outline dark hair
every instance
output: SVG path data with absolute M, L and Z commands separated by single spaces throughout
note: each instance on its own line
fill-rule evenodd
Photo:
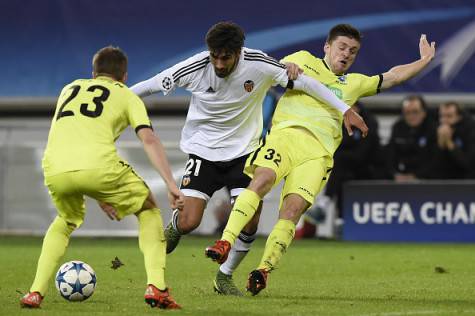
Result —
M 425 100 L 422 95 L 413 94 L 408 96 L 403 99 L 403 102 L 408 101 L 419 101 L 420 104 L 422 109 L 425 111 L 423 112 L 427 112 L 427 104 Z
M 228 21 L 223 21 L 225 22 L 220 22 L 212 26 L 208 31 L 206 35 L 206 42 L 208 47 L 210 51 L 221 52 L 228 52 L 235 53 L 239 51 L 244 45 L 244 41 L 245 37 L 243 30 L 240 26 L 232 22 Z
M 329 31 L 326 42 L 330 43 L 334 40 L 339 36 L 343 36 L 348 37 L 354 39 L 360 43 L 363 36 L 362 35 L 359 31 L 351 25 L 349 24 L 337 24 Z
M 455 107 L 456 111 L 456 112 L 459 116 L 463 116 L 465 113 L 464 109 L 463 108 L 458 102 L 452 101 L 448 101 L 443 103 L 439 106 L 448 107 Z
M 97 75 L 108 75 L 112 77 L 117 80 L 122 80 L 124 76 L 127 71 L 128 60 L 126 55 L 119 47 L 108 46 L 101 49 L 94 55 L 93 60 L 93 71 L 97 77 Z

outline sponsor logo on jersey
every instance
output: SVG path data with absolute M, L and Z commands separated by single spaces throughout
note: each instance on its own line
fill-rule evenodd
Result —
M 244 88 L 247 92 L 251 92 L 253 90 L 254 86 L 254 82 L 251 80 L 246 80 L 244 84 Z
M 189 185 L 190 181 L 191 183 L 191 178 L 188 176 L 184 176 L 182 180 L 182 184 L 184 187 L 188 185 Z
M 172 79 L 169 77 L 165 77 L 162 81 L 162 85 L 164 89 L 168 90 L 171 89 L 172 85 Z
M 330 85 L 326 85 L 326 87 L 332 91 L 339 99 L 343 99 L 343 94 L 341 90 L 337 88 L 329 86 Z
M 314 195 L 307 189 L 303 187 L 299 187 L 298 189 L 306 193 L 311 197 L 314 197 Z
M 206 91 L 206 93 L 215 93 L 215 90 L 210 86 Z

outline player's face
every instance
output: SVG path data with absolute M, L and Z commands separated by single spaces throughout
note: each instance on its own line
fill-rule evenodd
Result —
M 439 111 L 439 120 L 441 124 L 446 124 L 452 126 L 456 124 L 461 118 L 459 114 L 458 115 L 457 110 L 455 106 L 440 106 Z
M 353 63 L 355 59 L 360 48 L 360 43 L 355 39 L 344 36 L 338 36 L 330 43 L 326 42 L 324 48 L 325 56 L 325 60 L 329 65 L 330 69 L 336 74 L 342 74 L 346 72 L 350 67 Z
M 426 114 L 419 100 L 413 99 L 415 100 L 406 100 L 403 102 L 402 111 L 403 116 L 406 123 L 411 127 L 416 127 L 421 125 L 426 115 Z
M 224 51 L 218 52 L 210 51 L 210 59 L 215 71 L 215 72 L 218 77 L 224 78 L 231 74 L 237 64 L 240 56 L 240 52 L 233 53 Z

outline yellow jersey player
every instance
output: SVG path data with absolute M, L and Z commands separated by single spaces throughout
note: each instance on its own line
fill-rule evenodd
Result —
M 242 228 L 252 217 L 262 198 L 277 184 L 284 178 L 278 221 L 267 240 L 263 256 L 257 268 L 249 274 L 247 290 L 255 295 L 267 286 L 268 273 L 274 269 L 289 246 L 294 236 L 296 223 L 313 202 L 315 197 L 325 185 L 333 167 L 333 155 L 340 143 L 342 136 L 341 131 L 342 115 L 324 103 L 298 91 L 288 90 L 278 103 L 273 119 L 272 129 L 265 142 L 248 158 L 244 171 L 253 179 L 246 190 L 241 193 L 236 201 L 221 239 L 205 251 L 206 256 L 220 263 L 226 261 L 230 249 Z M 287 62 L 292 62 L 300 66 L 306 75 L 313 77 L 323 83 L 347 104 L 354 104 L 360 97 L 372 95 L 405 81 L 419 73 L 433 59 L 435 52 L 435 43 L 428 44 L 425 34 L 420 37 L 420 59 L 412 63 L 394 67 L 383 74 L 369 77 L 361 74 L 345 73 L 353 63 L 360 48 L 361 36 L 358 30 L 348 24 L 341 24 L 331 28 L 324 47 L 325 57 L 320 60 L 304 50 L 283 58 Z
M 83 223 L 85 212 L 85 195 L 113 206 L 117 211 L 116 217 L 120 219 L 128 215 L 135 214 L 139 223 L 139 246 L 144 256 L 147 279 L 145 301 L 152 306 L 169 309 L 180 308 L 169 294 L 164 278 L 165 262 L 165 241 L 161 215 L 147 186 L 126 161 L 119 157 L 114 142 L 128 125 L 134 128 L 150 161 L 166 183 L 171 207 L 183 208 L 184 196 L 176 186 L 160 139 L 154 134 L 144 103 L 124 85 L 127 77 L 127 57 L 119 48 L 105 47 L 95 54 L 93 60 L 93 79 L 79 79 L 65 86 L 61 92 L 53 119 L 43 160 L 45 182 L 58 213 L 45 235 L 34 281 L 29 292 L 21 300 L 21 306 L 35 308 L 39 307 L 47 290 L 48 283 L 66 250 L 71 233 Z

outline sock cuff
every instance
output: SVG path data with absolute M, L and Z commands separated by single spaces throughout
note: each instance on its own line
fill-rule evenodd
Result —
M 245 232 L 241 231 L 241 232 L 238 237 L 238 239 L 245 243 L 252 243 L 255 239 L 256 234 L 249 234 Z

